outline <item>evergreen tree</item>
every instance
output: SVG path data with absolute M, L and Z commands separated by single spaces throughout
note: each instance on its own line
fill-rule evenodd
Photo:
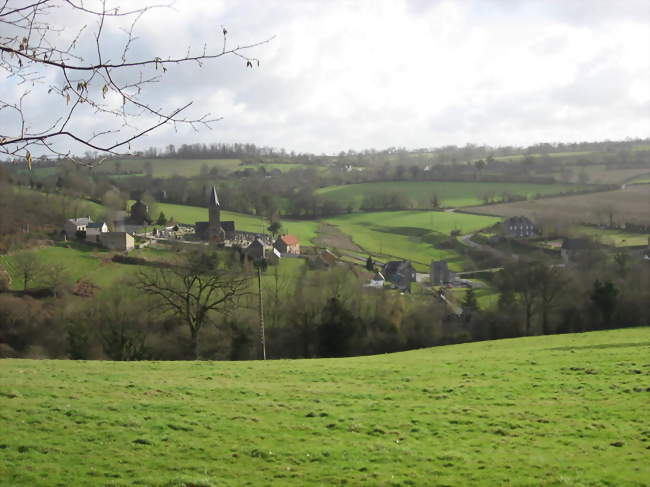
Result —
M 156 224 L 159 225 L 166 225 L 167 223 L 167 219 L 164 214 L 165 213 L 161 211 L 157 220 Z
M 374 262 L 371 256 L 369 256 L 366 262 L 366 266 L 365 264 L 366 269 L 370 271 L 374 271 Z
M 594 282 L 594 286 L 590 298 L 595 308 L 597 308 L 601 315 L 602 319 L 602 325 L 605 327 L 611 324 L 612 316 L 616 307 L 619 291 L 612 282 L 608 280 L 602 283 L 598 279 Z
M 462 305 L 463 309 L 471 312 L 474 311 L 478 311 L 479 307 L 477 299 L 473 288 L 471 286 L 467 291 L 463 300 Z

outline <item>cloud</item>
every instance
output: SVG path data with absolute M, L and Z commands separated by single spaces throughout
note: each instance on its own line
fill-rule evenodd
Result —
M 650 98 L 650 14 L 645 1 L 612 2 L 605 0 L 556 2 L 513 0 L 503 1 L 343 0 L 330 2 L 238 1 L 185 0 L 177 2 L 173 10 L 156 10 L 143 17 L 133 51 L 134 57 L 182 55 L 189 46 L 200 50 L 204 43 L 219 49 L 221 25 L 228 27 L 230 45 L 240 45 L 276 36 L 271 42 L 250 51 L 261 60 L 260 68 L 248 69 L 240 58 L 224 58 L 199 66 L 187 65 L 171 66 L 162 83 L 150 86 L 146 99 L 157 106 L 172 108 L 194 100 L 193 115 L 209 112 L 224 118 L 209 132 L 165 127 L 139 142 L 139 146 L 225 141 L 246 141 L 299 151 L 336 153 L 341 150 L 393 146 L 422 147 L 471 142 L 495 144 L 528 144 L 538 142 L 650 136 L 650 114 L 647 109 Z M 116 44 L 125 37 L 117 27 L 106 32 L 107 42 Z

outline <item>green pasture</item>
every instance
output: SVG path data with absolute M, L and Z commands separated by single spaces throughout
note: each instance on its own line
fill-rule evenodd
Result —
M 30 287 L 38 287 L 47 283 L 47 266 L 51 264 L 62 265 L 71 281 L 76 281 L 84 279 L 101 286 L 109 284 L 118 278 L 133 267 L 110 262 L 111 252 L 93 246 L 71 242 L 63 242 L 54 246 L 50 246 L 24 251 L 39 262 L 45 270 L 40 271 L 37 277 Z M 23 283 L 16 267 L 16 254 L 0 256 L 0 263 L 10 275 L 12 279 L 12 290 L 23 290 Z
M 649 485 L 648 446 L 650 439 L 648 396 L 650 328 L 631 329 L 489 341 L 358 358 L 237 362 L 135 362 L 20 360 L 0 360 L 0 480 L 7 486 L 116 486 L 139 485 L 164 487 L 377 485 L 382 486 L 541 486 L 640 487 Z
M 450 267 L 455 270 L 462 269 L 462 257 L 453 250 L 436 249 L 433 245 L 450 235 L 452 230 L 458 230 L 462 233 L 469 233 L 490 226 L 499 221 L 499 218 L 455 213 L 427 211 L 396 211 L 390 212 L 356 213 L 325 219 L 326 222 L 337 226 L 344 233 L 348 234 L 355 243 L 372 255 L 396 257 L 411 260 L 421 269 L 427 269 L 431 261 L 445 259 L 450 261 Z
M 602 243 L 619 247 L 642 246 L 647 245 L 650 235 L 637 233 L 627 232 L 623 230 L 598 228 L 589 226 L 580 226 L 577 231 L 582 235 L 587 235 L 591 237 L 599 239 Z
M 207 208 L 165 203 L 156 203 L 157 211 L 163 211 L 167 218 L 173 217 L 178 222 L 188 224 L 193 224 L 198 221 L 208 221 L 208 210 Z M 230 220 L 235 221 L 236 229 L 249 232 L 268 233 L 269 222 L 265 218 L 239 213 L 221 210 L 221 219 L 225 221 Z M 282 227 L 281 231 L 285 233 L 290 233 L 298 237 L 302 245 L 309 245 L 312 239 L 315 238 L 318 227 L 318 223 L 314 221 L 282 220 Z M 156 219 L 158 215 L 152 215 L 152 218 Z
M 325 187 L 318 190 L 318 194 L 339 203 L 344 206 L 350 205 L 355 208 L 359 208 L 365 197 L 393 193 L 400 193 L 406 196 L 412 203 L 414 209 L 431 209 L 431 198 L 433 194 L 437 195 L 440 205 L 446 207 L 459 207 L 483 204 L 483 194 L 493 194 L 499 197 L 505 193 L 516 195 L 524 195 L 530 198 L 538 194 L 546 195 L 567 192 L 578 188 L 578 186 L 569 184 L 537 184 L 515 183 L 469 182 L 448 182 L 434 181 L 430 182 L 404 181 L 380 182 L 355 184 Z
M 151 163 L 154 177 L 163 178 L 167 178 L 176 175 L 184 177 L 191 177 L 200 175 L 204 167 L 210 170 L 216 167 L 221 173 L 230 172 L 238 168 L 241 161 L 237 159 L 158 159 L 135 158 L 131 159 L 113 160 L 107 161 L 95 170 L 99 172 L 114 173 L 121 171 L 134 171 L 144 174 L 146 164 Z

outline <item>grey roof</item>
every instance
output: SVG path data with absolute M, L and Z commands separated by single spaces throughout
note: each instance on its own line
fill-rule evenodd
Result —
M 224 231 L 229 232 L 234 232 L 235 230 L 235 222 L 233 221 L 221 221 L 221 227 Z
M 89 228 L 100 228 L 106 223 L 104 222 L 91 222 L 87 224 L 88 229 Z
M 87 225 L 93 222 L 91 218 L 89 217 L 83 217 L 79 218 L 75 218 L 67 220 L 77 225 Z
M 213 185 L 212 190 L 210 197 L 209 206 L 214 207 L 220 207 L 220 205 L 217 194 L 215 186 L 214 187 Z

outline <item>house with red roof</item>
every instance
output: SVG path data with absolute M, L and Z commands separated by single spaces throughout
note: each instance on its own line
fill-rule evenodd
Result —
M 300 245 L 299 240 L 295 235 L 286 234 L 278 237 L 273 246 L 282 254 L 296 255 L 300 255 Z

